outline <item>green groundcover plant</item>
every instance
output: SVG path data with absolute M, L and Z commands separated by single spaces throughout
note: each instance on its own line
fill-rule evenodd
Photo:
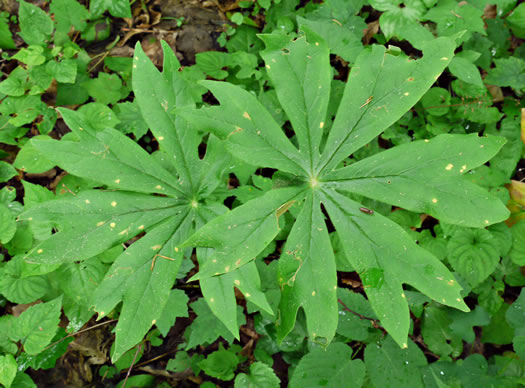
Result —
M 21 39 L 28 45 L 2 57 L 16 63 L 0 84 L 0 142 L 11 145 L 0 152 L 0 182 L 8 182 L 0 191 L 0 308 L 0 386 L 35 386 L 26 371 L 58 367 L 62 354 L 77 351 L 73 337 L 87 328 L 115 326 L 109 361 L 100 356 L 99 377 L 116 380 L 155 348 L 174 353 L 163 373 L 211 386 L 277 387 L 287 381 L 291 387 L 346 386 L 350 380 L 357 387 L 519 386 L 525 382 L 525 300 L 523 268 L 525 261 L 524 183 L 511 179 L 524 152 L 520 119 L 524 86 L 523 5 L 511 0 L 473 2 L 422 0 L 330 0 L 301 3 L 297 0 L 240 1 L 234 13 L 225 13 L 237 27 L 227 27 L 218 41 L 226 50 L 197 53 L 194 66 L 183 66 L 168 44 L 162 41 L 162 72 L 150 61 L 151 43 L 136 43 L 133 58 L 110 56 L 111 17 L 125 17 L 128 26 L 139 13 L 138 2 L 51 0 L 48 10 L 20 0 L 19 16 L 0 14 L 0 48 L 13 51 Z M 136 369 L 117 386 L 154 386 L 156 373 Z M 90 44 L 106 40 L 106 51 L 92 57 Z M 193 21 L 175 17 L 178 29 Z M 14 39 L 9 29 L 18 21 L 19 35 Z M 71 132 L 57 131 L 63 121 Z M 278 368 L 286 362 L 288 376 Z
M 259 286 L 260 280 L 254 260 L 279 233 L 279 217 L 293 208 L 296 218 L 279 260 L 278 279 L 282 292 L 275 323 L 280 341 L 293 330 L 299 308 L 304 309 L 309 337 L 326 346 L 334 337 L 338 320 L 336 269 L 359 272 L 368 298 L 381 323 L 399 345 L 406 348 L 409 325 L 408 307 L 402 285 L 408 283 L 438 302 L 467 311 L 460 294 L 461 287 L 449 271 L 437 258 L 414 243 L 401 227 L 377 212 L 363 208 L 354 195 L 362 195 L 413 211 L 424 212 L 449 223 L 480 228 L 506 219 L 509 211 L 491 194 L 462 178 L 463 174 L 492 158 L 506 141 L 496 136 L 445 135 L 396 147 L 342 168 L 341 162 L 392 124 L 419 100 L 452 59 L 455 40 L 441 37 L 428 44 L 420 61 L 388 54 L 378 45 L 360 54 L 353 68 L 333 124 L 325 130 L 331 75 L 327 47 L 320 37 L 307 30 L 305 35 L 292 40 L 287 35 L 262 35 L 267 48 L 262 54 L 279 99 L 292 124 L 295 136 L 290 140 L 256 98 L 239 87 L 223 82 L 202 82 L 222 104 L 195 109 L 188 84 L 177 71 L 179 64 L 171 51 L 165 48 L 164 72 L 160 74 L 137 46 L 134 63 L 134 91 L 143 115 L 160 144 L 163 159 L 157 160 L 115 129 L 94 130 L 80 113 L 61 109 L 60 113 L 73 132 L 61 140 L 34 140 L 32 145 L 72 174 L 100 182 L 106 189 L 84 192 L 71 199 L 46 202 L 22 214 L 19 219 L 34 222 L 52 222 L 58 231 L 30 251 L 25 261 L 49 266 L 89 259 L 140 234 L 146 234 L 120 254 L 93 296 L 95 309 L 101 318 L 123 302 L 117 327 L 113 361 L 137 343 L 161 317 L 180 266 L 194 246 L 198 248 L 199 271 L 191 280 L 198 280 L 209 307 L 236 338 L 239 332 L 234 286 L 250 301 L 270 314 L 274 314 Z M 225 151 L 250 164 L 275 169 L 273 189 L 229 212 L 215 197 L 229 159 Z M 328 232 L 327 219 L 333 224 L 344 249 L 345 260 L 337 268 Z M 196 148 L 208 130 L 206 156 L 200 159 Z

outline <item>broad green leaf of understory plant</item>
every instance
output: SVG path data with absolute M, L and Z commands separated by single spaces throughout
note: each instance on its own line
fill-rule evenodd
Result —
M 212 218 L 226 209 L 212 197 L 221 183 L 224 170 L 230 158 L 215 136 L 206 137 L 207 147 L 205 157 L 200 160 L 197 149 L 202 137 L 183 120 L 171 114 L 175 106 L 190 106 L 194 104 L 190 91 L 192 86 L 178 73 L 179 64 L 173 52 L 164 45 L 164 72 L 160 73 L 138 45 L 135 54 L 133 81 L 135 93 L 142 115 L 160 144 L 159 158 L 153 157 L 129 138 L 113 128 L 94 128 L 82 113 L 61 109 L 60 113 L 72 131 L 60 141 L 48 140 L 34 141 L 34 146 L 62 168 L 74 175 L 97 182 L 106 189 L 85 191 L 68 198 L 49 201 L 33 207 L 19 218 L 37 223 L 44 220 L 53 223 L 58 231 L 27 254 L 26 261 L 42 264 L 53 264 L 86 260 L 122 243 L 135 239 L 115 261 L 93 295 L 94 308 L 100 318 L 106 316 L 122 302 L 112 359 L 117 360 L 122 354 L 140 341 L 156 321 L 162 317 L 180 266 L 187 252 L 178 246 L 190 236 L 196 225 Z M 259 277 L 256 271 L 250 278 L 254 290 Z
M 267 47 L 262 55 L 279 100 L 294 129 L 294 144 L 253 95 L 238 87 L 222 82 L 202 81 L 220 102 L 220 106 L 206 107 L 199 110 L 183 109 L 177 111 L 198 128 L 210 131 L 225 141 L 227 149 L 236 157 L 249 163 L 281 170 L 278 186 L 263 195 L 217 218 L 197 231 L 184 245 L 214 248 L 216 253 L 210 255 L 211 263 L 202 266 L 195 279 L 222 278 L 235 268 L 248 263 L 260 253 L 272 233 L 266 231 L 263 239 L 255 238 L 244 228 L 238 232 L 230 232 L 228 226 L 253 224 L 256 219 L 282 212 L 288 206 L 298 206 L 299 212 L 279 260 L 278 279 L 282 293 L 276 325 L 280 341 L 293 329 L 299 308 L 304 309 L 309 337 L 327 346 L 334 336 L 338 320 L 336 265 L 321 204 L 326 211 L 339 236 L 348 264 L 359 272 L 372 307 L 382 324 L 400 346 L 406 347 L 410 319 L 403 284 L 409 284 L 443 304 L 468 311 L 460 296 L 461 288 L 446 267 L 436 258 L 413 241 L 400 226 L 377 213 L 369 214 L 360 211 L 361 205 L 349 198 L 347 194 L 358 194 L 418 212 L 426 212 L 447 222 L 482 227 L 504 220 L 509 215 L 503 204 L 480 188 L 462 180 L 461 175 L 484 163 L 497 153 L 505 141 L 500 138 L 448 135 L 385 151 L 341 169 L 336 169 L 344 159 L 368 143 L 397 120 L 421 98 L 451 61 L 456 46 L 451 38 L 439 38 L 426 43 L 420 60 L 386 54 L 385 47 L 376 46 L 362 52 L 352 69 L 335 119 L 329 131 L 325 127 L 331 80 L 328 49 L 322 39 L 307 29 L 306 34 L 292 40 L 281 35 L 261 35 Z M 227 318 L 220 316 L 223 322 L 234 322 L 233 309 Z

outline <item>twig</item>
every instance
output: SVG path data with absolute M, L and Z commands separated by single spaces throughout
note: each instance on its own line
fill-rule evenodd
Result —
M 128 370 L 125 378 L 123 382 L 122 388 L 125 388 L 126 384 L 132 369 L 134 365 L 139 352 L 142 346 L 142 342 L 141 344 L 139 344 L 136 351 L 131 364 Z
M 362 320 L 370 320 L 373 327 L 382 331 L 386 334 L 387 333 L 385 329 L 381 326 L 379 325 L 378 320 L 368 317 L 365 316 L 354 311 L 347 307 L 345 303 L 340 299 L 338 299 L 338 302 L 342 305 L 345 310 L 357 316 L 358 317 Z
M 115 319 L 107 321 L 97 324 L 96 324 L 88 328 L 77 331 L 79 332 L 71 333 L 69 334 L 55 342 L 49 345 L 41 351 L 43 351 L 48 350 L 57 344 L 61 342 L 70 337 L 72 337 L 82 333 L 93 329 L 107 324 L 112 323 L 118 321 Z

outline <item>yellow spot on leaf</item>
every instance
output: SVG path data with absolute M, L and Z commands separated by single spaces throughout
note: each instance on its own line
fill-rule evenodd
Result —
M 164 139 L 164 137 L 162 136 L 160 136 L 156 139 L 159 141 L 163 141 Z
M 163 246 L 159 245 L 155 245 L 150 248 L 153 250 L 158 250 Z
M 270 65 L 267 64 L 266 67 L 268 69 L 272 68 L 270 66 Z
M 315 42 L 315 45 L 318 46 L 319 46 L 319 42 Z
M 243 117 L 249 120 L 251 120 L 251 118 L 249 114 L 247 113 L 249 112 L 244 112 L 243 115 Z
M 116 223 L 112 222 L 111 224 L 110 222 L 110 227 L 113 228 L 116 226 Z
M 428 139 L 424 139 L 424 142 L 427 143 L 430 141 Z
M 488 225 L 490 223 L 489 220 L 485 220 L 484 223 Z
M 464 173 L 462 172 L 466 171 L 467 167 L 466 165 L 463 165 L 460 170 L 460 173 Z
M 324 122 L 320 122 L 319 128 L 320 126 L 321 130 L 324 126 Z
M 240 285 L 240 281 L 236 279 L 237 280 L 234 280 L 235 285 L 239 286 Z
M 118 206 L 117 205 L 117 203 L 118 202 L 115 201 L 111 202 L 111 206 L 114 207 Z
M 105 224 L 105 222 L 103 221 L 101 221 L 97 223 L 96 226 L 99 227 Z
M 179 252 L 179 248 L 177 247 L 174 248 L 175 252 Z
M 245 297 L 249 297 L 252 295 L 250 293 L 246 293 L 245 296 Z
M 154 325 L 156 322 L 155 318 L 154 321 L 153 319 L 151 324 Z
M 432 201 L 433 203 L 437 203 L 439 201 L 435 198 L 433 198 Z
M 119 184 L 120 183 L 120 179 L 116 179 L 114 182 L 114 183 Z
M 144 225 L 141 225 L 137 228 L 140 230 L 144 229 Z
M 410 93 L 409 92 L 405 92 L 404 95 L 405 96 L 409 96 Z
M 402 298 L 406 298 L 406 295 L 403 293 L 401 294 Z
M 403 343 L 402 346 L 402 348 L 406 349 L 407 347 L 408 349 L 408 345 L 405 343 Z
M 461 302 L 461 299 L 460 298 L 456 298 L 457 303 L 458 302 Z
M 225 268 L 225 272 L 229 272 L 230 268 L 231 267 L 227 266 Z
M 410 77 L 406 80 L 410 82 L 414 81 L 414 77 Z
M 237 266 L 239 266 L 241 263 L 241 259 L 238 259 L 235 264 Z
M 214 298 L 210 298 L 210 302 L 213 303 L 214 302 Z
M 215 259 L 213 259 L 212 262 L 215 263 L 218 261 Z
M 454 283 L 454 280 L 450 280 L 447 282 L 450 286 L 454 285 L 455 281 Z
M 41 254 L 43 251 L 43 249 L 38 249 L 37 252 L 39 254 Z
M 450 163 L 444 168 L 449 171 L 452 170 L 453 166 L 454 168 L 453 164 Z
M 440 59 L 445 61 L 449 59 L 448 57 L 443 57 Z
M 312 296 L 315 296 L 316 294 L 316 292 L 314 291 L 312 291 Z
M 441 280 L 440 281 L 444 280 L 443 277 L 437 277 L 437 280 Z
M 160 190 L 164 189 L 163 188 L 161 185 L 157 185 L 156 187 L 155 185 L 155 189 Z

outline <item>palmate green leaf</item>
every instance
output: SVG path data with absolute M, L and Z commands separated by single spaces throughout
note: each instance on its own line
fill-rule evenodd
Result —
M 381 321 L 382 325 L 401 347 L 405 347 L 410 322 L 408 306 L 402 284 L 410 284 L 426 295 L 442 303 L 468 312 L 468 308 L 463 302 L 460 295 L 461 288 L 447 268 L 436 258 L 427 251 L 417 245 L 400 226 L 377 213 L 372 215 L 361 213 L 359 204 L 334 191 L 325 191 L 322 201 L 335 227 L 345 253 L 350 263 L 360 275 L 365 291 L 373 309 Z
M 330 95 L 331 71 L 330 63 L 325 60 L 330 50 L 321 38 L 315 39 L 314 33 L 309 33 L 309 39 L 305 36 L 292 41 L 285 35 L 268 34 L 259 36 L 266 43 L 266 49 L 260 53 L 266 63 L 266 70 L 274 85 L 279 100 L 293 126 L 299 145 L 299 150 L 308 157 L 309 161 L 308 169 L 311 170 L 318 161 L 320 155 L 319 150 Z
M 482 227 L 505 220 L 510 213 L 496 198 L 477 186 L 463 179 L 459 176 L 484 163 L 496 154 L 506 141 L 502 137 L 478 137 L 475 133 L 467 136 L 444 134 L 429 140 L 411 142 L 382 152 L 341 169 L 336 170 L 321 179 L 334 188 L 363 195 L 416 212 L 427 213 L 446 222 L 467 226 Z M 480 213 L 479 208 L 487 209 Z
M 60 112 L 72 131 L 60 141 L 42 141 L 34 143 L 56 164 L 79 177 L 97 182 L 108 189 L 81 192 L 67 199 L 53 200 L 33 207 L 21 215 L 19 219 L 38 223 L 47 222 L 54 225 L 58 231 L 27 254 L 26 260 L 42 264 L 60 263 L 87 260 L 131 239 L 136 240 L 118 257 L 93 295 L 95 311 L 103 318 L 122 303 L 111 360 L 117 359 L 140 340 L 157 321 L 164 318 L 163 312 L 183 259 L 184 250 L 179 247 L 203 219 L 210 219 L 224 211 L 224 205 L 216 203 L 215 193 L 223 181 L 224 168 L 231 160 L 214 136 L 204 137 L 207 143 L 206 154 L 202 160 L 196 150 L 203 135 L 190 130 L 186 122 L 166 112 L 165 102 L 186 106 L 187 89 L 192 87 L 178 76 L 178 64 L 172 52 L 165 51 L 166 70 L 154 79 L 167 86 L 141 110 L 153 112 L 146 114 L 145 121 L 151 125 L 151 116 L 163 111 L 166 120 L 159 122 L 159 127 L 153 130 L 162 148 L 152 156 L 119 131 L 101 126 L 94 128 L 82 112 L 64 110 Z M 182 152 L 180 159 L 170 166 L 169 159 L 176 157 L 174 150 Z M 148 99 L 151 92 L 138 88 L 136 95 L 147 93 Z M 174 144 L 162 144 L 162 136 Z M 179 131 L 179 137 L 169 134 Z M 144 61 L 138 65 L 147 67 Z
M 423 51 L 423 58 L 417 61 L 401 56 L 392 56 L 385 53 L 386 49 L 381 46 L 373 46 L 371 50 L 360 55 L 352 68 L 339 109 L 328 137 L 320 162 L 316 169 L 317 174 L 330 171 L 349 155 L 368 143 L 396 121 L 421 98 L 450 62 L 453 56 L 455 45 L 451 39 L 439 38 L 425 44 Z
M 279 217 L 295 202 L 304 190 L 304 187 L 298 187 L 284 188 L 270 191 L 263 196 L 250 201 L 230 212 L 216 218 L 200 229 L 185 242 L 181 247 L 196 246 L 216 249 L 213 253 L 200 267 L 199 273 L 194 276 L 189 280 L 197 280 L 230 272 L 253 260 L 275 237 L 280 229 L 278 223 Z
M 221 103 L 220 107 L 208 107 L 197 110 L 189 110 L 185 109 L 178 111 L 195 126 L 202 130 L 209 131 L 225 141 L 226 147 L 234 156 L 252 165 L 260 165 L 279 169 L 297 175 L 303 175 L 309 164 L 305 155 L 301 155 L 289 140 L 271 115 L 253 95 L 239 87 L 225 82 L 203 81 L 199 83 L 208 88 Z
M 234 384 L 234 388 L 276 388 L 280 387 L 280 381 L 271 367 L 266 364 L 262 362 L 253 362 L 250 366 L 249 374 L 241 373 L 236 376 Z
M 373 310 L 398 344 L 406 347 L 410 320 L 403 284 L 409 284 L 439 302 L 468 312 L 460 294 L 461 288 L 447 268 L 435 257 L 415 243 L 400 226 L 378 214 L 366 214 L 360 210 L 361 205 L 338 192 L 349 191 L 419 212 L 427 212 L 450 222 L 482 227 L 503 220 L 509 212 L 497 200 L 478 187 L 463 181 L 460 176 L 469 169 L 484 163 L 498 151 L 504 141 L 498 138 L 444 136 L 429 142 L 410 144 L 405 148 L 389 150 L 334 172 L 339 163 L 379 134 L 417 102 L 424 94 L 451 60 L 455 46 L 451 38 L 439 38 L 427 43 L 419 60 L 390 56 L 381 46 L 362 52 L 353 68 L 342 101 L 318 162 L 314 164 L 317 141 L 328 117 L 323 117 L 325 93 L 306 84 L 306 75 L 316 69 L 322 76 L 324 67 L 320 59 L 299 61 L 299 55 L 318 55 L 328 62 L 328 53 L 319 37 L 306 29 L 306 35 L 296 39 L 264 36 L 268 47 L 265 53 L 270 75 L 275 65 L 276 94 L 294 128 L 299 150 L 285 140 L 269 114 L 252 95 L 238 87 L 225 83 L 205 82 L 222 105 L 198 110 L 182 109 L 177 111 L 199 128 L 208 129 L 226 141 L 227 149 L 240 159 L 259 166 L 276 168 L 295 175 L 284 178 L 287 188 L 273 189 L 209 223 L 188 240 L 185 245 L 214 248 L 215 252 L 200 263 L 200 272 L 193 279 L 204 279 L 224 274 L 256 256 L 273 237 L 268 228 L 258 241 L 244 228 L 231 233 L 235 225 L 248 225 L 262 211 L 265 218 L 292 196 L 267 208 L 265 203 L 276 198 L 285 190 L 297 190 L 295 200 L 300 209 L 279 261 L 279 281 L 282 291 L 277 322 L 277 334 L 280 341 L 293 329 L 299 307 L 305 311 L 308 336 L 326 345 L 334 336 L 338 320 L 336 290 L 336 265 L 328 237 L 321 205 L 326 209 L 344 250 L 345 268 L 355 268 L 360 275 Z M 232 327 L 234 310 L 230 301 L 229 313 L 218 313 Z M 315 79 L 323 90 L 323 77 Z M 223 284 L 219 290 L 231 289 L 231 285 Z M 276 70 L 282 70 L 289 77 L 281 77 Z M 262 134 L 272 141 L 261 142 Z M 389 176 L 378 185 L 373 182 Z M 294 167 L 296 154 L 301 157 Z M 383 186 L 396 186 L 393 191 Z M 243 140 L 233 144 L 235 138 Z
M 180 64 L 174 54 L 166 43 L 162 42 L 164 57 L 164 72 L 160 73 L 146 55 L 140 45 L 136 45 L 133 67 L 133 88 L 136 95 L 136 101 L 146 122 L 159 143 L 159 147 L 169 155 L 172 163 L 179 175 L 179 179 L 188 186 L 188 193 L 195 193 L 197 189 L 195 179 L 195 175 L 199 176 L 200 167 L 197 149 L 200 139 L 196 130 L 190 127 L 185 120 L 172 114 L 175 107 L 188 106 L 194 106 L 191 91 L 192 86 L 184 80 L 178 71 Z
M 280 315 L 276 323 L 278 338 L 280 342 L 292 331 L 299 307 L 304 309 L 306 316 L 308 330 L 313 340 L 325 345 L 330 343 L 336 331 L 338 319 L 337 293 L 337 281 L 335 261 L 327 229 L 321 209 L 317 192 L 309 192 L 305 201 L 294 225 L 289 235 L 279 262 L 278 277 L 282 292 L 280 304 Z
M 124 242 L 138 234 L 148 230 L 153 226 L 164 220 L 182 213 L 186 207 L 181 205 L 180 201 L 173 198 L 161 197 L 154 197 L 138 193 L 115 191 L 86 191 L 72 198 L 49 201 L 34 207 L 23 213 L 18 219 L 39 222 L 50 221 L 62 227 L 59 231 L 32 249 L 26 256 L 26 260 L 33 263 L 46 264 L 54 264 L 84 260 L 99 254 L 116 245 Z

